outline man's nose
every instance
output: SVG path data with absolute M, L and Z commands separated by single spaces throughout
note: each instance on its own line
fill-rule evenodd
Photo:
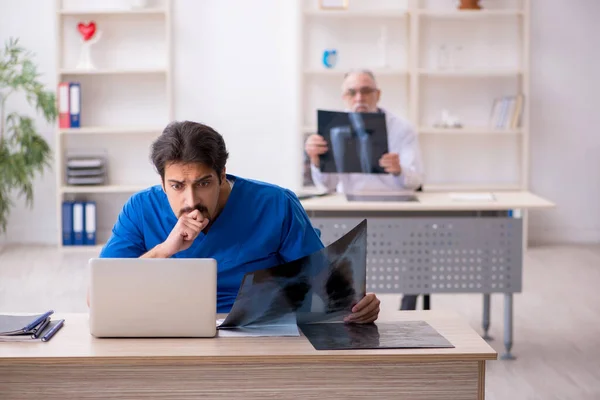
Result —
M 196 196 L 193 189 L 193 186 L 189 186 L 185 189 L 184 193 L 184 197 L 185 205 L 192 208 L 197 204 L 197 201 Z

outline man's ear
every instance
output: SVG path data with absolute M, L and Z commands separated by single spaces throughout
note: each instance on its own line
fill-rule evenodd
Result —
M 221 182 L 222 182 L 226 181 L 227 177 L 226 179 L 226 168 L 224 167 L 221 173 Z
M 163 190 L 163 192 L 167 193 L 166 192 L 164 177 L 161 177 L 160 180 L 161 186 Z

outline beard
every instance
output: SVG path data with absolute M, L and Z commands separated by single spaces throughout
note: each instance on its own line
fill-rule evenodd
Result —
M 369 108 L 367 104 L 365 103 L 357 103 L 353 106 L 352 111 L 355 112 L 368 112 L 369 110 Z
M 208 210 L 207 207 L 201 204 L 197 204 L 193 207 L 185 207 L 181 209 L 179 213 L 179 217 L 180 217 L 185 214 L 187 214 L 195 210 L 197 210 L 206 218 L 210 220 L 212 220 L 212 219 Z

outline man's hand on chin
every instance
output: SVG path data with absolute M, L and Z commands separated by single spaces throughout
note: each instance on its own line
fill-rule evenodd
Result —
M 168 258 L 181 251 L 187 250 L 198 236 L 202 230 L 204 230 L 210 221 L 198 210 L 194 210 L 189 213 L 182 215 L 166 240 L 142 256 L 144 258 Z

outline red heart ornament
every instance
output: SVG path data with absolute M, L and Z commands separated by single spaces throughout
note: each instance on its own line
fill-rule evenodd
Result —
M 95 22 L 92 21 L 87 24 L 81 23 L 78 24 L 78 29 L 84 40 L 85 41 L 87 41 L 91 39 L 94 35 L 96 31 L 96 26 Z

